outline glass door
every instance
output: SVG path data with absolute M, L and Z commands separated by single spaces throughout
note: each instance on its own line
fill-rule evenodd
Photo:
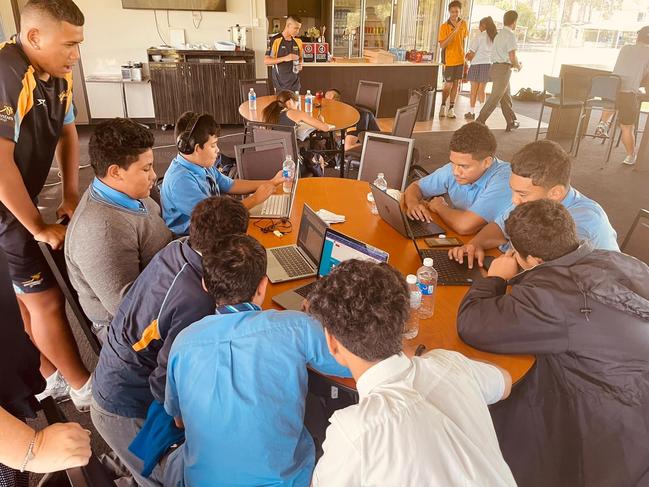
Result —
M 390 28 L 392 13 L 392 0 L 366 0 L 365 9 L 364 25 L 362 25 L 363 33 L 363 39 L 364 48 L 371 49 L 381 49 L 386 50 L 389 48 Z
M 361 13 L 361 6 L 362 0 L 333 0 L 333 42 L 332 51 L 334 56 L 341 57 L 360 57 L 361 29 L 362 22 Z

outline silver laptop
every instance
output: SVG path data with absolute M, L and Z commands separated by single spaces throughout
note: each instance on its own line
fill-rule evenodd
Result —
M 315 276 L 320 258 L 325 232 L 328 226 L 308 205 L 304 204 L 298 233 L 297 244 L 276 247 L 266 249 L 267 257 L 267 276 L 272 283 L 276 283 Z
M 299 168 L 296 168 L 292 189 L 290 193 L 274 194 L 262 203 L 249 210 L 250 218 L 258 218 L 262 219 L 267 218 L 289 218 L 291 213 L 292 207 L 294 201 L 299 178 Z
M 385 192 L 376 187 L 374 184 L 370 184 L 371 190 L 380 216 L 385 221 L 402 235 L 407 238 L 413 237 L 420 238 L 446 233 L 445 230 L 434 222 L 424 222 L 408 218 L 401 210 L 400 202 Z
M 325 232 L 318 269 L 317 278 L 322 278 L 329 274 L 333 268 L 343 261 L 353 259 L 368 260 L 374 262 L 388 262 L 389 253 L 331 229 L 327 228 Z M 301 310 L 302 303 L 314 286 L 315 280 L 307 284 L 279 294 L 271 298 L 275 303 L 286 309 L 295 310 Z

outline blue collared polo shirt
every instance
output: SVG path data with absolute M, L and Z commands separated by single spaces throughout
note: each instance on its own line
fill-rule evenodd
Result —
M 615 251 L 619 251 L 616 232 L 613 228 L 603 208 L 595 201 L 585 196 L 571 186 L 562 202 L 562 203 L 574 219 L 578 238 L 582 241 L 585 240 L 591 242 L 595 249 Z M 495 221 L 502 231 L 504 235 L 508 238 L 505 228 L 505 221 L 516 206 L 510 203 L 510 207 L 498 216 Z M 510 247 L 509 241 L 499 247 L 501 251 L 506 252 Z
M 164 176 L 161 191 L 161 196 L 163 219 L 173 233 L 179 235 L 187 235 L 189 231 L 190 217 L 195 206 L 203 199 L 229 192 L 234 183 L 232 179 L 222 174 L 216 169 L 216 165 L 209 168 L 204 168 L 185 159 L 182 155 L 178 154 L 174 159 Z
M 183 418 L 187 442 L 182 447 L 185 484 L 198 486 L 267 485 L 290 487 L 309 487 L 315 460 L 315 451 L 312 439 L 303 423 L 308 382 L 307 365 L 327 374 L 350 377 L 349 371 L 337 363 L 329 353 L 321 325 L 306 314 L 294 311 L 259 311 L 246 307 L 234 307 L 228 313 L 207 316 L 180 332 L 173 344 L 168 363 L 165 409 L 171 416 Z
M 511 173 L 511 168 L 509 163 L 494 159 L 492 164 L 478 180 L 473 183 L 462 185 L 457 182 L 453 174 L 453 164 L 449 163 L 418 181 L 419 187 L 425 199 L 444 194 L 448 194 L 454 208 L 473 212 L 488 222 L 492 221 L 505 209 L 511 204 L 511 189 L 509 185 L 509 180 Z
M 99 179 L 96 176 L 91 183 L 91 196 L 104 202 L 121 208 L 143 213 L 147 213 L 148 211 L 145 205 L 142 201 L 132 198 L 124 193 L 117 190 L 109 186 Z

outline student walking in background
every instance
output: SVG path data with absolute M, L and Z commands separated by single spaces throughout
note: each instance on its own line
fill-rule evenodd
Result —
M 485 89 L 487 84 L 490 80 L 491 58 L 491 54 L 494 40 L 498 32 L 492 17 L 488 16 L 480 20 L 479 25 L 480 33 L 472 39 L 465 59 L 470 62 L 467 78 L 471 85 L 470 96 L 470 111 L 465 114 L 464 118 L 468 120 L 475 120 L 475 114 L 476 100 L 484 106 L 485 100 Z
M 504 117 L 507 123 L 506 132 L 518 127 L 515 114 L 512 108 L 512 102 L 510 90 L 510 81 L 512 69 L 520 70 L 522 66 L 517 57 L 517 44 L 515 32 L 518 16 L 516 11 L 510 10 L 505 13 L 503 19 L 504 27 L 493 40 L 492 65 L 490 72 L 490 76 L 493 83 L 492 91 L 476 120 L 482 123 L 486 123 L 486 121 L 499 103 Z
M 441 57 L 444 68 L 443 72 L 444 84 L 442 98 L 442 104 L 440 108 L 439 116 L 444 117 L 455 118 L 454 104 L 457 97 L 459 86 L 464 74 L 464 59 L 465 55 L 464 48 L 465 41 L 468 36 L 468 29 L 465 21 L 460 17 L 462 9 L 462 2 L 455 0 L 448 5 L 449 19 L 441 25 L 438 39 L 441 50 Z M 449 107 L 447 112 L 446 103 L 450 97 Z

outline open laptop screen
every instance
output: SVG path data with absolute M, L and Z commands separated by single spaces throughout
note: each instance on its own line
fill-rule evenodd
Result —
M 323 277 L 329 274 L 333 268 L 343 261 L 351 259 L 368 260 L 374 262 L 387 262 L 389 257 L 388 253 L 330 229 L 326 229 L 319 269 L 319 276 Z
M 297 243 L 300 248 L 306 253 L 313 263 L 319 263 L 323 245 L 323 240 L 327 225 L 307 204 L 304 204 L 302 216 L 299 230 Z

